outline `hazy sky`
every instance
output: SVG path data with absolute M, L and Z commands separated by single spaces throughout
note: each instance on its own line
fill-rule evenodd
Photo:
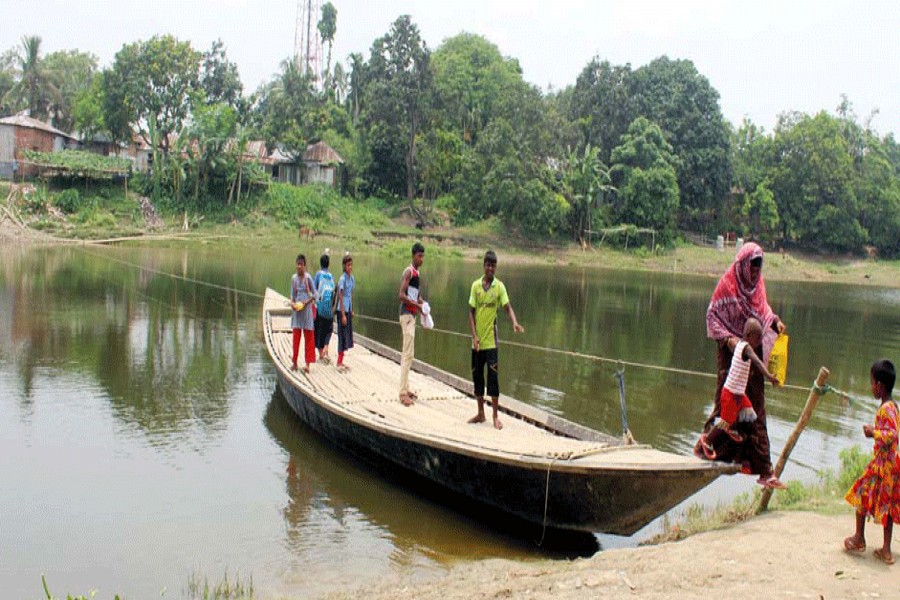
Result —
M 592 56 L 638 67 L 661 55 L 691 60 L 719 92 L 723 114 L 736 124 L 746 115 L 770 131 L 780 111 L 795 110 L 811 113 L 824 109 L 832 113 L 846 92 L 861 120 L 877 107 L 873 123 L 878 132 L 900 134 L 900 3 L 889 1 L 719 1 L 689 0 L 631 1 L 521 0 L 517 1 L 471 0 L 331 0 L 338 12 L 334 59 L 345 62 L 349 52 L 362 52 L 367 59 L 372 41 L 387 32 L 392 21 L 401 14 L 409 14 L 432 50 L 446 38 L 463 31 L 481 34 L 500 47 L 502 54 L 519 59 L 525 79 L 543 88 L 570 86 Z M 230 59 L 237 63 L 246 89 L 252 90 L 279 70 L 279 62 L 293 53 L 297 0 L 143 0 L 4 0 L 0 23 L 0 50 L 16 45 L 24 34 L 41 35 L 45 51 L 75 48 L 95 53 L 106 67 L 123 44 L 167 33 L 191 41 L 196 49 L 206 50 L 215 38 L 223 39 Z

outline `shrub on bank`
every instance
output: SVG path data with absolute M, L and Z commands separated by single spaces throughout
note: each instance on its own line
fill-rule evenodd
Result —
M 79 191 L 74 188 L 70 188 L 61 191 L 54 196 L 53 201 L 54 205 L 66 214 L 71 214 L 77 211 L 81 203 L 81 197 Z
M 273 183 L 269 191 L 269 209 L 274 217 L 281 223 L 290 228 L 305 226 L 320 229 L 322 224 L 327 223 L 329 210 L 339 202 L 340 198 L 336 192 L 330 187 L 321 185 L 313 185 L 295 186 L 287 184 Z

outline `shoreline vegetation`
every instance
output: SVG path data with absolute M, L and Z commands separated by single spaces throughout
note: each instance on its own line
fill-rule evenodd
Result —
M 56 205 L 58 197 L 37 183 L 29 200 L 10 193 L 10 183 L 0 182 L 0 198 L 8 198 L 0 217 L 0 244 L 53 244 L 183 243 L 267 246 L 288 245 L 302 248 L 341 245 L 356 253 L 406 254 L 405 247 L 417 239 L 424 242 L 432 255 L 480 260 L 485 250 L 492 247 L 508 263 L 565 265 L 595 269 L 632 270 L 718 278 L 733 260 L 735 247 L 727 244 L 721 252 L 710 245 L 680 238 L 666 246 L 653 246 L 650 239 L 638 232 L 629 240 L 620 233 L 586 247 L 571 241 L 533 238 L 511 230 L 494 217 L 469 226 L 452 226 L 446 218 L 439 224 L 423 229 L 415 228 L 415 217 L 402 208 L 374 199 L 358 202 L 313 185 L 293 188 L 289 197 L 260 202 L 242 211 L 210 215 L 168 211 L 154 217 L 156 225 L 147 227 L 138 194 L 103 187 L 84 198 L 84 207 L 70 214 Z M 817 254 L 791 249 L 780 251 L 766 244 L 765 278 L 769 281 L 798 281 L 900 287 L 900 261 L 848 254 Z

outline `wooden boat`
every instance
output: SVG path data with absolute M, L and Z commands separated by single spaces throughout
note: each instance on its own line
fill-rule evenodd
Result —
M 291 333 L 289 299 L 267 288 L 262 312 L 265 343 L 278 371 L 279 385 L 292 410 L 310 427 L 341 448 L 377 466 L 401 471 L 458 495 L 532 523 L 551 528 L 630 535 L 722 474 L 737 472 L 738 467 L 660 451 L 645 445 L 628 444 L 613 436 L 598 432 L 505 396 L 500 399 L 504 429 L 497 431 L 488 423 L 474 425 L 466 423 L 476 409 L 471 382 L 416 360 L 410 374 L 410 387 L 418 392 L 418 399 L 413 407 L 405 407 L 398 401 L 399 352 L 355 333 L 355 347 L 347 359 L 353 369 L 342 373 L 333 365 L 314 364 L 309 375 L 291 369 Z

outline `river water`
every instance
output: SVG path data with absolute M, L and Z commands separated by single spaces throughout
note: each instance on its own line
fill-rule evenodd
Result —
M 197 245 L 186 247 L 4 249 L 0 259 L 0 590 L 4 597 L 40 598 L 42 573 L 56 595 L 99 589 L 100 597 L 185 597 L 191 577 L 252 579 L 258 597 L 283 594 L 304 597 L 360 585 L 400 571 L 421 577 L 462 560 L 495 557 L 526 559 L 548 556 L 529 539 L 423 496 L 338 453 L 294 417 L 277 391 L 275 373 L 260 336 L 261 295 L 267 285 L 286 293 L 295 253 L 272 247 L 238 248 Z M 706 373 L 714 372 L 715 346 L 705 338 L 704 312 L 715 283 L 714 278 L 502 263 L 497 271 L 527 332 L 513 338 L 508 320 L 501 316 L 500 337 L 536 347 L 501 346 L 501 385 L 504 393 L 593 428 L 616 434 L 622 429 L 614 364 L 543 351 L 550 348 Z M 768 282 L 770 302 L 789 327 L 791 338 L 788 384 L 808 386 L 822 364 L 832 369 L 831 384 L 865 397 L 868 393 L 868 368 L 875 357 L 900 358 L 900 290 L 827 284 Z M 625 370 L 628 423 L 637 440 L 665 450 L 687 454 L 712 403 L 713 379 L 628 366 Z M 813 480 L 819 470 L 837 466 L 839 450 L 857 444 L 869 449 L 860 427 L 873 418 L 875 403 L 864 399 L 845 404 L 831 394 L 824 398 L 792 456 L 785 477 Z M 399 326 L 363 317 L 396 318 L 396 288 L 407 257 L 356 256 L 356 331 L 398 348 Z M 468 288 L 481 271 L 479 263 L 428 256 L 422 271 L 438 328 L 465 333 Z M 416 357 L 463 376 L 468 372 L 468 338 L 419 330 Z M 767 390 L 767 406 L 774 453 L 780 451 L 807 397 L 803 390 Z M 688 501 L 712 504 L 753 488 L 750 477 L 723 477 Z M 599 535 L 589 545 L 555 551 L 552 556 L 634 544 L 659 531 L 659 520 L 630 538 Z

